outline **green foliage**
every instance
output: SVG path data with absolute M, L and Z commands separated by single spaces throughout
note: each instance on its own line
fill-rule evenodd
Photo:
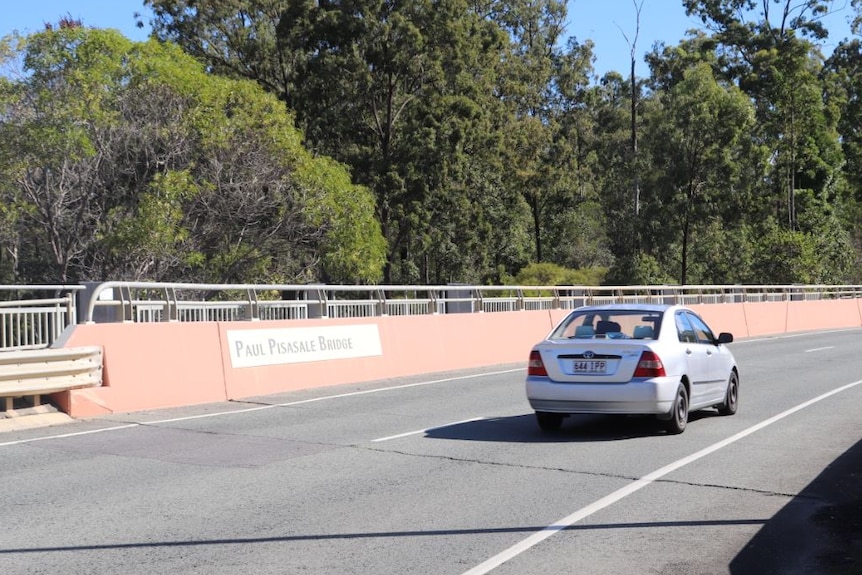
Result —
M 147 190 L 139 196 L 137 210 L 134 215 L 124 215 L 125 208 L 119 206 L 109 211 L 107 221 L 115 223 L 106 227 L 106 233 L 99 238 L 103 243 L 105 248 L 113 258 L 140 261 L 166 259 L 175 254 L 189 237 L 189 230 L 184 224 L 184 203 L 199 193 L 189 171 L 159 173 L 154 177 Z
M 635 253 L 630 256 L 617 259 L 612 267 L 608 271 L 603 284 L 610 285 L 659 285 L 675 283 L 671 277 L 664 271 L 656 258 L 648 254 L 642 253 Z
M 386 244 L 374 215 L 374 199 L 368 190 L 351 184 L 348 171 L 341 165 L 327 158 L 312 159 L 309 155 L 297 171 L 297 179 L 308 200 L 305 209 L 310 224 L 325 231 L 320 247 L 322 260 L 322 278 L 339 283 L 375 283 L 381 279 L 386 250 Z
M 752 278 L 748 275 L 753 268 L 754 249 L 756 244 L 756 236 L 751 227 L 743 223 L 731 221 L 726 223 L 720 218 L 716 217 L 704 225 L 697 226 L 696 235 L 692 244 L 687 283 L 696 285 L 711 284 L 723 285 L 749 283 Z M 674 275 L 679 276 L 677 271 Z
M 773 221 L 769 221 L 761 231 L 756 246 L 752 268 L 751 284 L 776 284 L 815 283 L 818 275 L 818 266 L 816 250 L 816 243 L 812 237 L 801 232 L 781 228 Z
M 645 218 L 660 219 L 662 224 L 644 235 L 649 243 L 673 244 L 677 249 L 669 266 L 678 270 L 678 283 L 690 283 L 689 262 L 691 247 L 698 236 L 697 228 L 710 223 L 711 219 L 720 215 L 718 209 L 727 190 L 739 185 L 738 159 L 744 154 L 744 147 L 739 144 L 753 124 L 753 112 L 749 103 L 737 89 L 720 85 L 715 79 L 711 68 L 705 64 L 700 64 L 685 71 L 681 81 L 663 95 L 662 106 L 650 108 L 647 146 L 652 162 L 663 168 L 644 183 Z M 666 257 L 669 251 L 662 249 L 661 256 Z
M 862 250 L 862 73 L 862 45 L 855 40 L 842 43 L 825 63 L 817 44 L 825 32 L 819 18 L 835 1 L 768 0 L 770 10 L 757 13 L 751 0 L 683 0 L 686 11 L 708 25 L 674 46 L 659 45 L 648 55 L 649 77 L 635 79 L 614 71 L 595 79 L 591 39 L 564 38 L 567 3 L 555 0 L 478 3 L 464 0 L 319 2 L 284 0 L 145 0 L 153 10 L 156 42 L 134 43 L 114 32 L 74 26 L 0 41 L 0 277 L 7 281 L 75 281 L 79 279 L 148 279 L 221 282 L 442 283 L 603 284 L 842 282 L 858 279 Z
M 568 269 L 552 263 L 532 263 L 520 270 L 509 283 L 513 285 L 540 286 L 567 286 L 571 285 L 592 286 L 601 285 L 608 269 L 598 267 L 579 269 Z
M 155 42 L 136 44 L 111 31 L 87 30 L 80 27 L 37 33 L 20 46 L 27 73 L 19 81 L 4 83 L 0 151 L 1 205 L 12 206 L 21 217 L 1 240 L 7 250 L 49 254 L 53 271 L 38 278 L 25 276 L 26 266 L 16 266 L 24 281 L 121 279 L 192 280 L 224 282 L 299 281 L 374 282 L 381 277 L 385 244 L 374 216 L 374 198 L 366 189 L 352 184 L 345 168 L 324 157 L 315 157 L 302 147 L 302 136 L 280 102 L 253 83 L 212 76 L 175 45 Z

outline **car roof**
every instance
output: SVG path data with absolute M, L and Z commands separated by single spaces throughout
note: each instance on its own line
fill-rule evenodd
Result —
M 614 311 L 631 310 L 655 312 L 664 312 L 672 308 L 687 309 L 682 306 L 667 304 L 629 303 L 617 303 L 613 304 L 591 305 L 579 307 L 574 310 L 579 312 L 588 311 Z

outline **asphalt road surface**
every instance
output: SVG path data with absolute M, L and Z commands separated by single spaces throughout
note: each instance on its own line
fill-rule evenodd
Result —
M 862 329 L 741 341 L 731 344 L 741 369 L 740 410 L 734 417 L 722 417 L 712 410 L 693 414 L 684 434 L 671 436 L 652 418 L 580 416 L 567 419 L 558 434 L 541 434 L 523 393 L 524 364 L 305 391 L 236 402 L 107 417 L 0 435 L 0 574 L 124 574 L 512 574 L 860 574 L 862 566 Z

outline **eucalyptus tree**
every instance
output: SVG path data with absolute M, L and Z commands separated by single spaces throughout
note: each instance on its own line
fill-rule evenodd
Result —
M 147 0 L 155 13 L 154 32 L 161 38 L 174 40 L 203 61 L 211 71 L 253 78 L 283 99 L 305 136 L 305 144 L 317 153 L 327 154 L 349 165 L 353 180 L 372 189 L 376 198 L 376 214 L 389 245 L 384 279 L 388 282 L 475 281 L 497 274 L 499 264 L 510 269 L 524 264 L 528 255 L 521 230 L 522 199 L 500 185 L 500 110 L 495 88 L 507 40 L 491 18 L 505 12 L 497 4 L 462 0 L 424 1 L 357 0 L 350 2 L 315 2 L 308 0 L 237 0 L 227 3 L 210 0 Z
M 862 122 L 862 43 L 858 38 L 841 42 L 826 63 L 823 75 L 827 93 L 827 101 L 839 117 L 837 127 L 840 137 L 842 151 L 845 161 L 842 168 L 842 174 L 846 187 L 842 196 L 843 206 L 833 215 L 838 218 L 843 228 L 851 231 L 855 249 L 856 259 L 852 274 L 845 279 L 854 283 L 862 281 L 862 233 L 862 137 L 859 127 Z
M 485 263 L 494 251 L 486 232 L 495 227 L 518 227 L 518 221 L 492 217 L 494 197 L 476 192 L 495 189 L 493 166 L 498 165 L 499 135 L 496 129 L 499 108 L 493 96 L 504 40 L 497 27 L 459 0 L 388 2 L 370 0 L 312 6 L 300 20 L 311 24 L 304 34 L 289 26 L 281 28 L 293 48 L 308 55 L 297 76 L 296 110 L 311 146 L 343 160 L 353 168 L 354 178 L 376 192 L 378 218 L 390 245 L 386 281 L 477 281 L 489 271 Z M 508 192 L 502 201 L 510 205 L 514 200 Z
M 582 159 L 585 154 L 584 121 L 586 117 L 580 108 L 592 68 L 592 43 L 580 44 L 573 40 L 562 48 L 567 3 L 553 0 L 518 0 L 505 3 L 509 9 L 494 19 L 509 38 L 509 46 L 499 82 L 499 96 L 507 110 L 508 124 L 504 127 L 506 180 L 511 187 L 520 191 L 530 208 L 536 261 L 559 260 L 561 248 L 567 241 L 571 246 L 572 233 L 579 230 L 569 226 L 579 223 L 578 208 L 582 201 L 584 166 L 578 164 L 578 153 Z
M 862 41 L 854 39 L 840 43 L 826 63 L 823 75 L 827 92 L 827 101 L 837 108 L 838 121 L 837 128 L 840 135 L 842 149 L 846 162 L 843 169 L 844 175 L 852 191 L 853 198 L 858 202 L 862 202 L 862 134 L 859 129 L 862 118 Z
M 685 284 L 691 280 L 689 257 L 692 243 L 698 239 L 698 231 L 707 228 L 710 222 L 718 219 L 727 229 L 735 222 L 722 220 L 721 207 L 739 186 L 741 173 L 740 161 L 745 155 L 745 140 L 754 124 L 753 109 L 747 98 L 734 86 L 717 83 L 708 64 L 703 63 L 686 70 L 682 80 L 667 92 L 661 93 L 657 102 L 649 108 L 649 119 L 644 139 L 652 165 L 650 177 L 644 181 L 645 195 L 649 199 L 644 206 L 644 220 L 659 222 L 645 243 L 653 248 L 653 254 L 666 268 L 676 270 L 679 283 Z
M 376 281 L 381 274 L 385 244 L 373 214 L 373 198 L 368 191 L 352 184 L 345 169 L 328 158 L 309 155 L 282 104 L 254 83 L 207 75 L 202 66 L 171 43 L 133 43 L 114 31 L 88 30 L 75 25 L 30 36 L 18 49 L 24 72 L 18 79 L 4 82 L 0 131 L 1 203 L 22 213 L 15 242 L 34 247 L 33 252 L 51 254 L 49 269 L 21 280 L 58 282 L 110 279 L 191 280 L 220 282 L 325 280 Z
M 605 262 L 611 266 L 606 281 L 611 284 L 642 283 L 634 278 L 644 278 L 638 271 L 639 265 L 639 231 L 632 198 L 633 165 L 631 161 L 630 104 L 630 85 L 619 72 L 609 72 L 602 77 L 597 84 L 588 88 L 586 111 L 590 118 L 589 122 L 594 130 L 589 152 L 593 175 L 591 187 L 594 191 L 601 207 L 602 218 L 598 221 L 604 231 L 604 245 L 612 257 Z M 645 165 L 643 154 L 639 154 L 639 161 Z M 639 106 L 645 104 L 641 99 Z
M 588 40 L 581 44 L 573 37 L 555 59 L 551 98 L 548 113 L 554 132 L 545 170 L 554 176 L 551 181 L 553 187 L 545 192 L 546 206 L 542 232 L 546 247 L 543 252 L 548 261 L 573 269 L 608 268 L 614 261 L 603 202 L 605 187 L 610 171 L 600 160 L 604 127 L 597 116 L 597 108 L 602 104 L 599 92 L 591 83 L 592 76 L 593 42 Z
M 144 0 L 144 5 L 152 9 L 153 17 L 151 24 L 154 36 L 178 44 L 189 54 L 206 64 L 208 71 L 218 74 L 251 79 L 282 99 L 289 98 L 298 57 L 303 53 L 288 50 L 284 42 L 278 41 L 278 28 L 283 19 L 288 20 L 298 17 L 297 10 L 312 2 L 283 0 Z
M 842 160 L 835 125 L 836 117 L 827 112 L 823 99 L 823 87 L 818 80 L 823 58 L 816 43 L 829 35 L 821 19 L 837 3 L 832 0 L 810 0 L 802 3 L 791 0 L 683 0 L 687 13 L 701 17 L 717 41 L 717 51 L 727 78 L 733 80 L 754 100 L 757 112 L 758 132 L 753 136 L 774 149 L 772 168 L 763 191 L 771 199 L 767 203 L 782 207 L 775 215 L 783 217 L 789 229 L 798 229 L 796 194 L 798 189 L 812 189 L 817 195 L 828 198 L 832 194 Z

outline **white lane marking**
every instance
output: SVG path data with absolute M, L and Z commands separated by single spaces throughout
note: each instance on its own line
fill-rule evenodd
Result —
M 467 423 L 485 420 L 485 417 L 477 417 L 474 418 L 458 421 L 442 425 L 418 430 L 380 438 L 372 440 L 372 442 L 382 442 L 406 437 L 429 432 Z
M 862 379 L 828 392 L 809 400 L 690 455 L 660 468 L 559 520 L 466 572 L 462 575 L 483 575 L 579 521 L 615 503 L 649 485 L 659 479 L 685 466 L 717 451 L 797 412 L 827 398 L 862 384 Z
M 229 410 L 197 415 L 142 422 L 134 422 L 129 424 L 80 432 L 74 432 L 6 442 L 0 443 L 0 447 L 24 444 L 52 439 L 57 439 L 81 436 L 91 434 L 132 428 L 147 425 L 171 423 L 254 412 L 279 407 L 287 407 L 322 401 L 411 388 L 455 381 L 473 379 L 482 377 L 499 375 L 526 370 L 526 365 L 522 368 L 505 370 L 432 380 L 402 385 L 319 397 L 291 402 L 258 406 L 243 409 Z
M 56 439 L 81 436 L 98 433 L 121 430 L 138 427 L 142 424 L 136 423 L 131 423 L 131 424 L 116 426 L 85 431 L 39 437 L 29 439 L 12 441 L 0 443 L 0 447 L 2 447 L 52 439 Z
M 834 349 L 834 346 L 830 346 L 826 347 L 816 348 L 805 350 L 805 353 L 811 353 L 828 350 L 833 349 Z
M 860 328 L 842 328 L 840 329 L 836 329 L 811 332 L 800 332 L 788 334 L 783 334 L 772 336 L 761 336 L 749 338 L 744 338 L 734 341 L 733 344 L 752 343 L 781 339 L 788 339 L 811 336 L 818 336 L 826 334 L 841 333 L 856 331 Z

